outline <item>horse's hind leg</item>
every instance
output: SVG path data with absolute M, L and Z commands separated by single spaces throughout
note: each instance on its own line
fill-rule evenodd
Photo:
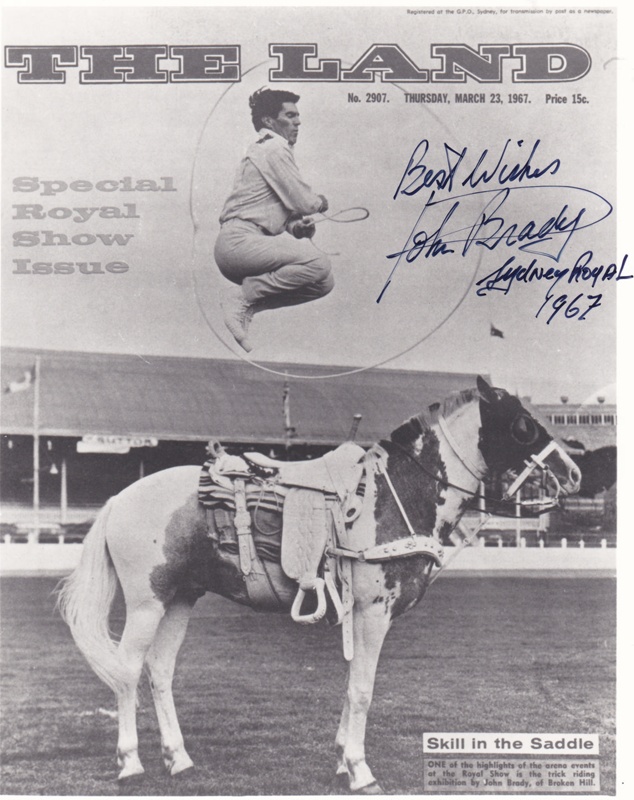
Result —
M 162 604 L 157 599 L 148 599 L 132 608 L 128 604 L 125 626 L 118 651 L 121 661 L 126 667 L 127 679 L 117 692 L 119 715 L 119 734 L 117 746 L 117 757 L 120 770 L 118 778 L 122 780 L 143 774 L 144 770 L 138 755 L 138 740 L 136 716 L 137 689 L 147 652 L 155 636 L 165 610 Z
M 163 759 L 168 772 L 173 776 L 193 766 L 193 762 L 186 752 L 175 708 L 172 691 L 172 684 L 176 658 L 183 641 L 194 604 L 177 597 L 172 601 L 159 625 L 157 635 L 150 648 L 146 659 L 150 677 L 150 682 L 160 729 Z

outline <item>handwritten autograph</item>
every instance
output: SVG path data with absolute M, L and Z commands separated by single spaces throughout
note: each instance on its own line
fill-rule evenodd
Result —
M 556 266 L 544 267 L 537 257 L 545 258 L 558 265 L 575 234 L 604 220 L 613 212 L 613 206 L 602 195 L 585 188 L 563 184 L 540 184 L 539 179 L 557 174 L 563 164 L 558 157 L 540 164 L 540 139 L 535 139 L 523 158 L 512 157 L 512 140 L 508 139 L 496 157 L 486 148 L 477 157 L 475 166 L 469 168 L 468 147 L 457 150 L 443 142 L 441 167 L 430 165 L 430 140 L 422 139 L 413 150 L 393 195 L 393 200 L 403 197 L 412 197 L 426 189 L 427 197 L 403 246 L 385 257 L 395 262 L 376 302 L 381 302 L 401 263 L 411 263 L 420 258 L 433 259 L 449 256 L 465 258 L 473 248 L 484 247 L 489 251 L 513 249 L 536 257 L 526 266 L 516 263 L 516 255 L 506 259 L 503 264 L 477 283 L 477 296 L 483 296 L 494 290 L 508 294 L 512 285 L 544 280 L 551 282 L 546 297 L 536 316 L 552 301 L 555 310 L 547 320 L 548 324 L 565 305 L 565 317 L 584 319 L 590 310 L 599 306 L 602 295 L 587 295 L 588 308 L 580 308 L 578 304 L 584 292 L 571 299 L 565 294 L 553 300 L 553 291 L 558 281 L 567 277 L 568 282 L 590 281 L 594 290 L 598 281 L 624 280 L 634 276 L 624 274 L 627 254 L 618 269 L 615 264 L 590 266 L 594 254 L 590 249 L 578 258 L 572 269 Z M 518 139 L 515 144 L 521 149 L 524 145 L 524 139 Z
M 458 171 L 468 153 L 468 148 L 464 147 L 460 152 L 445 143 L 444 148 L 447 165 L 435 170 L 424 163 L 430 144 L 429 140 L 423 139 L 416 146 L 410 157 L 393 197 L 395 200 L 399 194 L 411 196 L 424 188 L 429 188 L 435 185 L 437 189 L 453 191 L 454 179 L 457 179 Z M 527 180 L 535 180 L 546 174 L 555 174 L 561 165 L 560 159 L 556 158 L 544 167 L 533 167 L 532 161 L 539 147 L 540 139 L 536 140 L 529 154 L 521 164 L 517 163 L 512 166 L 504 162 L 508 148 L 512 141 L 508 139 L 494 166 L 487 171 L 485 164 L 489 155 L 488 148 L 482 151 L 475 166 L 462 181 L 460 185 L 475 188 L 481 183 L 489 184 L 493 180 L 500 185 Z M 517 140 L 517 146 L 521 148 L 525 140 Z M 407 186 L 403 186 L 406 179 L 411 179 Z
M 515 256 L 511 256 L 502 266 L 476 282 L 478 296 L 483 296 L 492 291 L 500 291 L 507 295 L 515 283 L 529 283 L 542 280 L 550 282 L 544 301 L 534 316 L 539 317 L 542 311 L 552 302 L 553 310 L 547 320 L 548 325 L 561 309 L 565 309 L 564 316 L 568 319 L 576 318 L 582 322 L 591 310 L 600 306 L 603 295 L 580 292 L 573 296 L 563 293 L 555 297 L 554 291 L 559 281 L 566 278 L 564 285 L 590 284 L 593 290 L 599 283 L 632 279 L 634 275 L 624 273 L 629 254 L 625 254 L 618 267 L 616 263 L 591 265 L 594 257 L 593 251 L 588 250 L 579 257 L 571 269 L 539 266 L 535 257 L 528 266 L 515 264 Z

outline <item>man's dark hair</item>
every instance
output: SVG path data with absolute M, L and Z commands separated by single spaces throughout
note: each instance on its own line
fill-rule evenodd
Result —
M 283 103 L 295 103 L 300 99 L 299 96 L 291 92 L 282 90 L 272 90 L 265 88 L 257 90 L 249 99 L 252 120 L 255 130 L 258 131 L 263 127 L 262 121 L 263 117 L 269 116 L 273 118 L 277 117 L 282 109 Z

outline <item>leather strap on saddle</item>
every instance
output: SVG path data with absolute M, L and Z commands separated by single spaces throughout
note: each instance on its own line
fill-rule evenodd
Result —
M 234 522 L 237 535 L 240 566 L 242 574 L 246 577 L 251 573 L 253 560 L 257 557 L 251 533 L 251 519 L 246 504 L 246 487 L 244 478 L 234 478 L 235 502 L 236 510 Z

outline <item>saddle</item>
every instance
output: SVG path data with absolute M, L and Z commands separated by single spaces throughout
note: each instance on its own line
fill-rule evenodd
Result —
M 259 453 L 245 453 L 244 458 L 254 471 L 264 475 L 283 485 L 304 488 L 337 495 L 342 502 L 358 485 L 363 469 L 361 461 L 366 452 L 360 446 L 347 441 L 334 450 L 317 459 L 311 460 L 288 462 L 278 461 Z
M 240 570 L 254 604 L 271 606 L 272 598 L 266 596 L 271 590 L 276 593 L 267 570 L 272 565 L 260 563 L 266 556 L 254 510 L 271 509 L 282 514 L 280 565 L 285 576 L 299 585 L 291 610 L 291 616 L 295 621 L 306 624 L 318 621 L 326 614 L 328 593 L 340 623 L 344 613 L 332 570 L 324 557 L 329 546 L 336 544 L 336 528 L 340 521 L 350 522 L 360 513 L 362 498 L 356 494 L 363 475 L 365 450 L 352 442 L 346 442 L 318 459 L 292 462 L 278 461 L 258 453 L 246 453 L 241 457 L 228 455 L 218 443 L 210 443 L 208 450 L 212 458 L 204 465 L 199 492 L 200 501 L 209 508 L 221 506 L 229 511 L 235 529 Z M 316 593 L 316 608 L 307 614 L 302 611 L 307 592 Z

